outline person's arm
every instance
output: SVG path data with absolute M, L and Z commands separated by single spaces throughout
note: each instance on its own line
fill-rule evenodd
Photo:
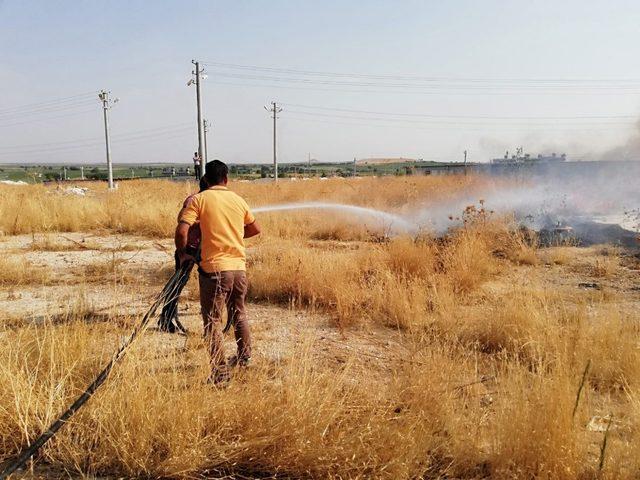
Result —
M 255 217 L 251 211 L 247 203 L 243 199 L 245 209 L 244 224 L 244 237 L 245 239 L 253 237 L 261 233 L 261 229 Z
M 254 220 L 254 222 L 244 226 L 244 237 L 245 239 L 253 237 L 261 233 L 261 229 L 259 224 L 258 224 L 257 220 Z
M 179 222 L 176 228 L 175 232 L 175 236 L 174 238 L 176 250 L 179 252 L 185 250 L 187 245 L 188 233 L 190 226 L 187 222 Z
M 191 256 L 186 253 L 186 249 L 188 242 L 188 234 L 190 226 L 199 220 L 199 203 L 195 201 L 195 196 L 192 201 L 181 210 L 175 233 L 174 240 L 177 252 L 181 263 L 186 260 L 194 260 Z
M 182 264 L 186 261 L 195 260 L 192 256 L 188 254 L 186 249 L 188 241 L 188 233 L 190 225 L 184 222 L 179 222 L 176 228 L 174 242 L 175 240 L 176 252 L 177 252 L 180 264 Z

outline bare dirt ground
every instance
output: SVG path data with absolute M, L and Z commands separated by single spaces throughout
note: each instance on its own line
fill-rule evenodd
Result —
M 76 233 L 35 235 L 24 235 L 5 238 L 0 244 L 0 254 L 26 259 L 30 266 L 49 271 L 49 280 L 43 285 L 0 286 L 0 318 L 22 325 L 34 322 L 38 323 L 64 314 L 75 308 L 89 310 L 93 319 L 106 320 L 126 317 L 134 321 L 146 312 L 153 300 L 173 271 L 173 253 L 171 240 L 160 241 L 130 236 L 99 236 Z M 383 366 L 386 352 L 393 343 L 393 350 L 401 349 L 398 335 L 383 329 L 374 329 L 349 333 L 349 344 L 344 342 L 344 335 L 333 326 L 329 317 L 319 312 L 312 312 L 278 306 L 251 303 L 248 307 L 255 344 L 255 357 L 270 361 L 281 361 L 289 355 L 296 343 L 307 342 L 314 355 L 340 363 L 354 352 L 361 352 L 362 364 Z M 153 348 L 160 352 L 165 349 L 202 349 L 200 342 L 202 327 L 199 305 L 192 290 L 198 281 L 193 277 L 184 292 L 180 304 L 180 319 L 189 332 L 187 336 L 159 332 L 153 325 L 142 340 L 142 348 Z M 227 335 L 227 355 L 234 352 L 233 334 Z M 116 263 L 116 271 L 99 269 Z M 97 270 L 103 275 L 97 278 L 93 270 Z

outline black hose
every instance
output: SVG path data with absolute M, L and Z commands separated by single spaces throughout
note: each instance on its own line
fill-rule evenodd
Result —
M 159 306 L 171 295 L 175 294 L 176 288 L 185 275 L 189 275 L 190 268 L 186 265 L 174 273 L 142 319 L 97 377 L 61 416 L 50 425 L 48 429 L 22 451 L 10 465 L 4 469 L 0 475 L 0 480 L 4 480 L 21 467 L 44 446 L 69 419 L 88 401 L 98 388 L 105 382 L 114 366 L 124 355 L 129 347 L 139 334 L 143 332 Z

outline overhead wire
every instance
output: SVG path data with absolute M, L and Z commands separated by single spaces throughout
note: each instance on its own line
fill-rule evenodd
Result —
M 0 146 L 0 153 L 7 150 L 15 150 L 30 149 L 34 147 L 41 147 L 54 148 L 58 146 L 86 144 L 87 143 L 104 142 L 104 136 L 94 136 L 96 137 L 81 138 L 63 141 L 24 145 Z M 176 131 L 190 128 L 191 123 L 182 123 L 124 133 L 111 135 L 111 139 L 115 141 L 148 134 L 152 136 L 162 135 Z
M 362 88 L 409 89 L 416 92 L 420 91 L 446 93 L 450 90 L 454 93 L 463 92 L 470 92 L 486 94 L 499 90 L 507 90 L 511 93 L 522 94 L 531 91 L 535 93 L 566 93 L 570 88 L 572 92 L 588 93 L 611 90 L 630 92 L 640 92 L 640 84 L 616 85 L 573 85 L 569 84 L 547 85 L 516 85 L 504 84 L 500 85 L 446 84 L 388 83 L 384 83 L 369 81 L 347 81 L 343 80 L 287 77 L 220 72 L 215 72 L 215 76 L 219 77 L 244 80 L 261 80 L 273 82 L 298 84 Z
M 61 103 L 65 103 L 76 100 L 83 97 L 87 98 L 91 95 L 96 95 L 96 92 L 86 92 L 84 93 L 78 94 L 66 97 L 62 97 L 54 99 L 20 105 L 12 107 L 0 109 L 0 116 L 6 112 L 21 111 L 29 110 L 40 107 L 53 105 Z
M 384 80 L 395 80 L 431 82 L 452 82 L 497 83 L 559 83 L 563 84 L 570 83 L 627 83 L 640 84 L 640 79 L 630 78 L 623 79 L 589 78 L 490 78 L 468 77 L 430 77 L 411 75 L 372 74 L 318 71 L 275 67 L 270 67 L 251 65 L 245 65 L 212 61 L 199 62 L 203 65 L 227 69 L 262 72 L 289 74 L 308 76 L 335 77 L 343 77 L 377 79 Z
M 31 117 L 49 113 L 50 112 L 55 112 L 69 110 L 82 106 L 97 105 L 96 101 L 88 99 L 83 99 L 81 100 L 76 100 L 54 105 L 49 105 L 36 109 L 0 114 L 0 120 L 13 119 L 19 119 L 25 117 Z
M 438 123 L 429 124 L 374 123 L 352 122 L 323 120 L 301 116 L 294 114 L 281 117 L 286 122 L 288 118 L 292 118 L 299 122 L 307 122 L 331 125 L 358 126 L 384 128 L 392 128 L 422 130 L 436 130 L 445 131 L 454 129 L 456 127 L 464 128 L 464 132 L 493 130 L 506 131 L 521 131 L 528 127 L 535 128 L 535 132 L 544 132 L 544 125 L 534 126 L 529 126 L 526 124 L 518 124 L 516 128 L 512 128 L 508 125 L 499 125 L 493 124 L 485 125 L 481 128 L 477 127 L 470 127 L 462 124 L 442 125 Z M 592 131 L 597 132 L 605 130 L 601 127 L 592 127 L 586 126 L 582 128 L 578 128 L 574 126 L 571 128 L 560 128 L 556 127 L 547 131 L 552 132 L 559 132 L 557 131 L 569 132 L 574 131 L 579 132 Z
M 103 139 L 90 142 L 78 142 L 74 144 L 56 146 L 43 148 L 28 149 L 9 151 L 0 151 L 0 156 L 15 156 L 46 153 L 58 153 L 71 152 L 86 149 L 104 148 L 104 137 Z M 129 145 L 157 138 L 162 141 L 167 140 L 172 140 L 178 138 L 183 138 L 187 132 L 191 131 L 192 127 L 188 126 L 168 131 L 162 131 L 141 135 L 125 137 L 112 137 L 111 142 L 112 146 L 116 148 L 121 145 Z
M 63 114 L 44 117 L 42 118 L 35 118 L 12 123 L 4 124 L 0 124 L 0 128 L 16 126 L 42 122 L 52 120 L 74 116 L 81 115 L 91 112 L 97 112 L 96 107 L 90 107 L 92 108 L 76 111 L 68 112 Z
M 384 90 L 368 88 L 331 88 L 313 85 L 301 86 L 296 85 L 282 84 L 235 82 L 217 80 L 213 74 L 209 78 L 208 83 L 235 87 L 265 88 L 291 90 L 321 92 L 335 92 L 355 94 L 378 94 L 411 95 L 436 96 L 441 95 L 470 96 L 488 96 L 488 92 L 466 91 L 447 92 L 437 91 L 413 90 Z M 602 92 L 581 92 L 567 90 L 561 94 L 566 95 L 583 95 L 587 93 L 591 95 L 600 95 L 615 96 L 636 94 L 633 92 L 614 90 Z M 511 96 L 522 95 L 522 92 L 512 91 L 491 91 L 490 96 Z M 556 95 L 558 92 L 540 91 L 526 93 L 529 95 Z
M 620 118 L 634 119 L 638 117 L 634 115 L 593 115 L 571 116 L 557 117 L 559 116 L 502 116 L 480 115 L 446 115 L 418 113 L 394 112 L 387 112 L 341 108 L 313 105 L 296 104 L 279 102 L 283 107 L 291 107 L 317 110 L 323 110 L 352 113 L 369 114 L 391 116 L 432 118 L 437 119 L 445 118 L 446 119 L 479 119 L 502 120 L 567 120 L 590 119 L 622 119 Z
M 288 110 L 288 112 L 300 115 L 314 117 L 333 118 L 359 120 L 374 121 L 380 121 L 397 123 L 416 124 L 458 125 L 462 126 L 469 125 L 485 125 L 490 124 L 505 125 L 505 121 L 499 120 L 482 120 L 472 121 L 468 120 L 454 121 L 431 119 L 418 120 L 401 118 L 362 116 L 355 116 L 336 114 L 330 114 L 314 112 L 309 112 L 301 110 Z M 576 122 L 572 123 L 554 124 L 557 125 L 634 125 L 634 122 L 611 121 L 590 122 L 586 121 L 581 123 Z M 525 123 L 512 123 L 515 121 L 508 121 L 507 125 L 532 126 L 550 126 L 550 120 L 544 123 L 529 121 Z

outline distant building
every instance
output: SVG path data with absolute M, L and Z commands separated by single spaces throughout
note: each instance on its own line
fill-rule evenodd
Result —
M 410 158 L 399 157 L 395 158 L 368 158 L 356 160 L 356 165 L 383 165 L 387 164 L 408 163 L 417 162 L 418 160 Z
M 524 154 L 522 147 L 519 147 L 514 155 L 510 156 L 508 150 L 504 156 L 505 157 L 492 159 L 490 164 L 522 164 L 545 163 L 549 163 L 562 162 L 566 161 L 566 154 L 562 153 L 559 157 L 555 152 L 549 155 L 538 154 L 537 157 L 533 157 L 529 154 Z

